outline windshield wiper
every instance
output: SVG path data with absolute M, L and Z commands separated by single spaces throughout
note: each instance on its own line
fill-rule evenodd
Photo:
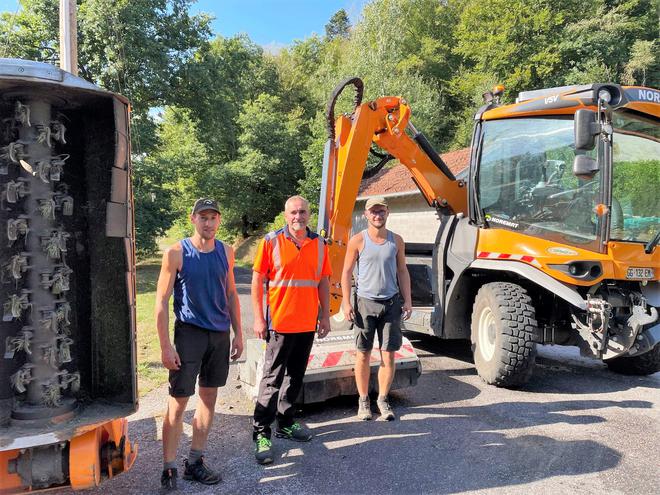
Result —
M 651 240 L 645 245 L 645 249 L 644 249 L 646 254 L 650 254 L 652 253 L 654 249 L 660 241 L 660 229 L 655 235 L 652 240 Z

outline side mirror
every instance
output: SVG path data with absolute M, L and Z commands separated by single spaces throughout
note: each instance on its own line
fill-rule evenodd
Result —
M 575 148 L 576 151 L 587 151 L 592 150 L 595 146 L 595 136 L 599 134 L 600 131 L 596 116 L 596 112 L 586 109 L 582 109 L 575 112 L 574 128 Z
M 574 160 L 573 167 L 573 174 L 579 178 L 586 179 L 594 178 L 593 177 L 599 170 L 598 164 L 596 160 L 586 155 L 576 155 Z

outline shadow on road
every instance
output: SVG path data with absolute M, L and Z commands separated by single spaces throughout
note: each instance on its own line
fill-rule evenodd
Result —
M 626 376 L 612 372 L 600 361 L 578 357 L 576 349 L 574 354 L 567 352 L 562 353 L 556 348 L 545 346 L 537 359 L 536 366 L 530 381 L 518 390 L 537 393 L 590 394 L 610 393 L 627 390 L 637 387 L 660 388 L 660 380 L 655 376 Z M 470 364 L 474 363 L 469 340 L 444 340 L 423 334 L 405 333 L 413 344 L 419 357 L 444 356 Z M 457 375 L 477 375 L 476 369 L 472 367 L 453 370 L 445 370 Z M 587 379 L 581 380 L 575 379 L 578 375 Z
M 393 394 L 392 403 L 399 417 L 395 422 L 374 421 L 362 422 L 355 420 L 355 397 L 341 398 L 304 408 L 304 419 L 314 430 L 315 440 L 302 444 L 274 438 L 275 464 L 265 468 L 254 463 L 249 411 L 238 414 L 216 414 L 207 455 L 209 463 L 220 468 L 225 481 L 217 488 L 226 493 L 403 493 L 450 493 L 519 485 L 558 476 L 576 476 L 605 471 L 616 467 L 621 462 L 621 453 L 593 439 L 562 439 L 555 427 L 553 436 L 543 434 L 550 425 L 564 425 L 562 432 L 579 432 L 582 426 L 602 423 L 607 420 L 596 412 L 607 408 L 648 409 L 653 406 L 650 402 L 638 400 L 603 400 L 515 401 L 481 405 L 464 404 L 480 394 L 479 388 L 452 377 L 453 371 L 431 371 L 422 376 L 418 385 L 424 391 L 415 393 L 409 389 Z M 130 423 L 132 435 L 140 442 L 140 455 L 136 466 L 132 471 L 105 485 L 107 493 L 154 493 L 161 467 L 161 446 L 154 417 Z M 180 481 L 184 492 L 201 492 L 205 487 Z M 184 439 L 179 452 L 187 452 L 190 440 Z M 185 423 L 192 425 L 193 411 L 187 411 Z M 365 476 L 365 470 L 374 471 L 373 475 Z
M 618 465 L 622 457 L 619 452 L 594 440 L 562 440 L 539 434 L 516 434 L 515 430 L 554 424 L 578 425 L 602 423 L 607 420 L 592 411 L 611 407 L 649 409 L 653 404 L 645 401 L 601 401 L 513 402 L 474 406 L 446 406 L 446 397 L 434 404 L 432 396 L 423 404 L 414 405 L 409 398 L 400 399 L 396 396 L 392 402 L 400 417 L 399 421 L 391 423 L 381 421 L 359 422 L 350 417 L 338 422 L 330 418 L 346 415 L 346 406 L 354 415 L 355 401 L 338 400 L 327 404 L 325 409 L 307 407 L 305 419 L 314 427 L 316 445 L 301 445 L 297 457 L 282 460 L 293 463 L 276 471 L 287 480 L 289 476 L 299 477 L 306 483 L 313 483 L 318 473 L 308 471 L 308 465 L 316 461 L 310 457 L 320 455 L 324 465 L 332 465 L 332 487 L 320 492 L 351 493 L 401 492 L 406 485 L 415 493 L 451 493 L 516 485 L 558 476 L 574 476 L 608 470 Z M 453 400 L 465 400 L 478 393 L 465 386 Z M 378 474 L 369 481 L 355 473 L 365 469 L 376 469 Z M 285 488 L 286 481 L 272 480 L 268 485 L 275 493 Z M 436 372 L 432 379 L 443 381 L 444 372 Z
M 438 355 L 444 356 L 468 363 L 473 363 L 473 360 L 470 341 L 466 340 L 445 340 L 431 336 L 417 333 L 405 332 L 405 336 L 409 339 L 417 351 L 419 357 Z

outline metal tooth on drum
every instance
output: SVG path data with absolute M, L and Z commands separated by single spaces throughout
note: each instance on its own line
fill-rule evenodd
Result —
M 20 253 L 11 257 L 8 263 L 4 267 L 2 274 L 2 281 L 3 283 L 9 278 L 17 282 L 22 279 L 24 275 L 30 267 L 29 264 L 29 259 L 26 253 Z
M 27 362 L 14 374 L 10 378 L 10 382 L 12 386 L 19 394 L 26 392 L 27 389 L 26 386 L 33 381 L 32 370 L 35 366 Z
M 6 338 L 4 359 L 12 359 L 17 352 L 25 352 L 27 355 L 32 354 L 31 345 L 33 339 L 34 331 L 31 327 L 25 327 L 14 337 L 10 336 Z
M 63 144 L 66 144 L 65 134 L 66 128 L 64 124 L 60 121 L 53 121 L 50 123 L 51 133 L 51 138 L 54 140 Z
M 20 319 L 26 311 L 31 310 L 32 305 L 29 298 L 31 291 L 23 289 L 20 294 L 14 294 L 10 295 L 8 300 L 3 304 L 3 321 L 11 321 L 15 319 Z
M 59 295 L 69 290 L 70 286 L 69 278 L 72 273 L 72 269 L 65 265 L 54 267 L 51 271 L 45 271 L 40 273 L 40 284 L 43 289 L 50 290 L 55 295 Z
M 19 203 L 18 202 L 29 194 L 29 184 L 27 179 L 20 178 L 15 181 L 11 180 L 4 186 L 2 196 L 2 200 L 8 203 L 13 204 Z
M 69 233 L 58 230 L 51 230 L 48 236 L 41 236 L 41 247 L 51 260 L 58 260 L 62 259 L 62 254 L 67 252 L 66 242 L 70 237 Z
M 27 215 L 21 215 L 17 218 L 9 219 L 7 222 L 7 237 L 11 244 L 16 241 L 22 236 L 27 237 L 29 230 L 29 224 Z

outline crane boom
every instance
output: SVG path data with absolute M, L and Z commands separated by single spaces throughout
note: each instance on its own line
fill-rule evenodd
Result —
M 338 311 L 341 300 L 340 280 L 344 257 L 352 223 L 352 214 L 370 149 L 373 143 L 400 161 L 411 173 L 413 179 L 429 205 L 434 207 L 442 214 L 467 213 L 467 194 L 464 181 L 456 179 L 422 133 L 418 132 L 410 121 L 411 111 L 405 98 L 388 96 L 362 104 L 362 81 L 353 77 L 341 83 L 335 90 L 328 107 L 328 121 L 329 138 L 325 148 L 319 218 L 319 232 L 328 241 L 333 274 L 331 278 L 331 314 Z M 354 111 L 351 115 L 343 115 L 334 120 L 334 105 L 341 91 L 348 85 L 355 85 L 357 92 Z

